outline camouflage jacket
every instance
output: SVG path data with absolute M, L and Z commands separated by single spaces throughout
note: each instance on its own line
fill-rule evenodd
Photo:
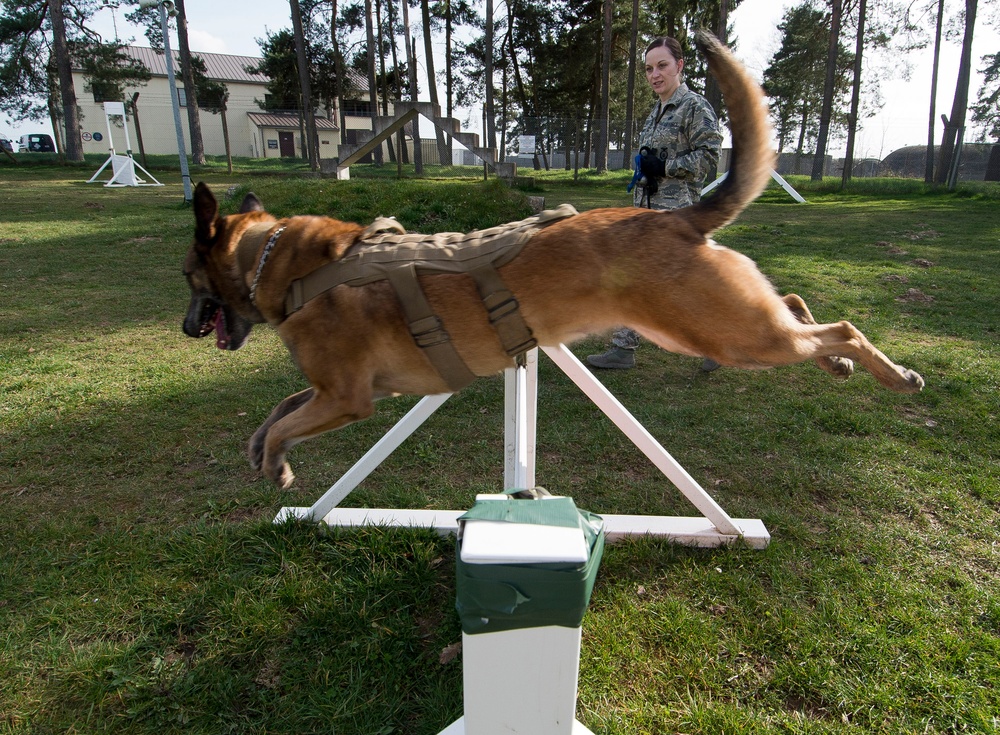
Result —
M 671 210 L 692 204 L 700 199 L 700 191 L 711 168 L 718 163 L 722 138 L 714 110 L 704 97 L 692 91 L 683 82 L 664 106 L 658 102 L 643 125 L 638 142 L 639 148 L 646 146 L 664 154 L 666 177 L 658 180 L 658 191 L 650 197 L 649 208 Z M 636 186 L 634 190 L 634 206 L 647 206 L 645 186 Z

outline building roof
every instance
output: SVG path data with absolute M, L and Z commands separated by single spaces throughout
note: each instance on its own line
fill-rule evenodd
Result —
M 257 84 L 266 85 L 270 79 L 264 74 L 247 72 L 247 67 L 255 67 L 263 60 L 259 57 L 243 56 L 192 51 L 192 54 L 198 56 L 204 61 L 209 79 L 226 82 Z M 127 54 L 144 65 L 153 76 L 167 76 L 167 71 L 164 53 L 147 47 L 133 46 L 126 46 L 124 50 Z M 348 68 L 347 72 L 352 88 L 366 94 L 368 87 L 367 79 L 355 70 Z M 179 78 L 180 74 L 180 64 L 177 50 L 173 50 L 174 72 Z
M 255 66 L 261 62 L 261 58 L 201 52 L 192 52 L 204 61 L 209 79 L 231 82 L 259 84 L 265 84 L 269 81 L 266 75 L 248 72 L 245 68 Z M 129 46 L 124 49 L 127 54 L 144 65 L 155 76 L 166 76 L 167 72 L 164 53 L 147 47 Z M 175 74 L 180 75 L 179 58 L 177 51 L 173 51 Z
M 274 128 L 279 129 L 293 129 L 298 130 L 300 125 L 298 116 L 277 114 L 251 112 L 247 114 L 252 123 L 258 127 Z M 333 121 L 321 116 L 316 116 L 315 119 L 317 130 L 339 130 L 339 126 Z

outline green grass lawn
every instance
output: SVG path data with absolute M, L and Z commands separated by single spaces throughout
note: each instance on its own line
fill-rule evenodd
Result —
M 347 532 L 306 524 L 270 522 L 280 507 L 310 505 L 415 403 L 414 397 L 383 401 L 372 419 L 297 446 L 289 455 L 298 481 L 282 492 L 249 470 L 245 443 L 276 402 L 305 386 L 275 334 L 259 327 L 244 350 L 228 354 L 181 334 L 188 290 L 179 270 L 193 230 L 176 171 L 152 169 L 164 188 L 112 189 L 85 183 L 91 169 L 0 163 L 0 721 L 0 733 L 305 733 L 435 735 L 462 714 L 461 659 L 442 663 L 441 652 L 462 635 L 454 605 L 454 542 L 428 532 L 375 529 Z M 596 734 L 1000 733 L 1000 397 L 1000 223 L 997 186 L 965 185 L 952 194 L 911 182 L 861 180 L 847 189 L 793 179 L 809 203 L 798 205 L 775 186 L 716 239 L 752 257 L 780 290 L 802 294 L 820 322 L 849 319 L 892 359 L 923 374 L 928 386 L 915 397 L 887 392 L 862 370 L 841 384 L 810 364 L 761 372 L 699 372 L 700 361 L 642 347 L 637 370 L 600 375 L 605 383 L 732 516 L 762 518 L 773 536 L 768 549 L 689 550 L 651 539 L 608 546 L 584 627 L 578 718 Z M 211 184 L 228 212 L 251 189 L 278 215 L 312 212 L 363 221 L 394 214 L 411 230 L 471 230 L 528 215 L 525 193 L 449 167 L 421 181 L 355 167 L 350 182 L 294 177 L 240 163 L 232 176 L 217 161 L 192 173 Z M 557 368 L 541 357 L 537 482 L 594 512 L 690 516 L 694 510 Z M 468 508 L 477 492 L 502 490 L 503 380 L 483 379 L 450 400 L 344 502 L 351 507 Z M 526 193 L 584 208 L 628 204 L 627 173 L 539 172 Z M 604 349 L 604 339 L 593 338 L 573 347 L 578 356 Z M 535 682 L 496 682 L 516 706 L 518 690 Z

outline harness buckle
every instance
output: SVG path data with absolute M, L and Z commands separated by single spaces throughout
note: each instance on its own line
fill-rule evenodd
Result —
M 435 314 L 412 322 L 408 325 L 412 336 L 415 342 L 419 347 L 424 348 L 432 347 L 450 341 L 450 337 L 444 329 L 441 321 Z

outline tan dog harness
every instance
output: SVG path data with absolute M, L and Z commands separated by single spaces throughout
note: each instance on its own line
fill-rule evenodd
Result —
M 344 256 L 291 283 L 285 299 L 285 316 L 290 316 L 313 298 L 339 285 L 360 286 L 380 280 L 388 280 L 395 290 L 415 343 L 423 350 L 452 391 L 458 391 L 476 378 L 458 354 L 440 319 L 434 312 L 418 280 L 419 275 L 444 274 L 467 274 L 474 280 L 493 327 L 506 353 L 513 357 L 529 350 L 537 344 L 520 313 L 517 300 L 501 279 L 497 269 L 513 260 L 536 232 L 547 225 L 578 213 L 571 205 L 564 204 L 554 210 L 548 210 L 524 220 L 470 233 L 408 234 L 396 220 L 381 218 L 372 223 Z

